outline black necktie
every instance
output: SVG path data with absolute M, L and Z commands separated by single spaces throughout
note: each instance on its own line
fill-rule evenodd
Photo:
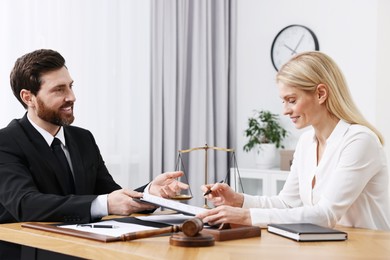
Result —
M 64 175 L 67 181 L 67 185 L 68 191 L 70 194 L 74 194 L 75 190 L 74 186 L 74 182 L 72 173 L 66 157 L 64 152 L 61 147 L 61 142 L 58 138 L 54 138 L 53 143 L 52 141 L 51 147 L 62 169 L 63 169 Z

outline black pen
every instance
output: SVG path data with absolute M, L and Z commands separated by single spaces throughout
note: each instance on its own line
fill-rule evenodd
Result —
M 77 226 L 83 227 L 98 228 L 118 228 L 118 226 L 109 225 L 95 224 L 78 224 Z
M 212 192 L 211 187 L 209 190 L 205 192 L 203 196 L 205 196 L 211 193 Z M 224 183 L 224 180 L 222 180 L 218 183 Z

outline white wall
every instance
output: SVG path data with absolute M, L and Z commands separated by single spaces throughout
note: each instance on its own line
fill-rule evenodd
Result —
M 389 13 L 390 9 L 390 1 L 386 0 L 378 0 L 378 12 L 377 29 L 378 33 L 377 42 L 377 85 L 378 83 L 376 102 L 377 106 L 376 107 L 377 111 L 376 118 L 377 125 L 384 135 L 385 139 L 385 149 L 387 156 L 387 162 L 390 163 L 390 122 L 388 113 L 389 109 L 390 84 L 389 77 L 390 68 L 389 64 L 390 56 L 390 17 Z
M 14 118 L 21 118 L 25 111 L 13 95 L 9 83 L 9 74 L 16 59 L 20 56 L 35 49 L 48 48 L 57 50 L 65 57 L 69 71 L 75 82 L 74 89 L 77 100 L 75 104 L 75 125 L 89 129 L 94 134 L 104 159 L 114 178 L 124 187 L 136 188 L 149 180 L 149 129 L 150 49 L 150 1 L 141 0 L 1 0 L 0 8 L 0 128 L 4 127 Z
M 238 55 L 237 74 L 238 98 L 237 153 L 239 168 L 255 168 L 253 156 L 241 150 L 246 141 L 243 132 L 246 127 L 248 117 L 252 115 L 252 109 L 268 109 L 277 113 L 281 113 L 282 106 L 274 79 L 276 72 L 272 65 L 270 54 L 271 45 L 274 38 L 281 29 L 291 24 L 302 24 L 312 29 L 319 39 L 320 50 L 325 52 L 335 59 L 343 71 L 347 80 L 353 96 L 356 102 L 367 119 L 378 126 L 382 130 L 386 130 L 383 121 L 387 111 L 383 100 L 380 106 L 376 105 L 379 99 L 383 99 L 389 96 L 390 92 L 385 76 L 388 70 L 387 63 L 390 57 L 387 45 L 381 44 L 377 37 L 385 31 L 389 31 L 390 25 L 388 15 L 389 11 L 389 4 L 385 1 L 378 6 L 378 1 L 366 0 L 278 0 L 269 1 L 247 0 L 238 2 Z M 285 116 L 281 116 L 283 125 L 292 133 L 285 144 L 287 148 L 294 148 L 300 133 L 296 130 Z M 389 141 L 388 127 L 387 132 L 383 131 Z M 379 72 L 382 72 L 382 77 L 378 78 Z M 380 58 L 382 63 L 377 63 Z M 383 52 L 387 52 L 385 57 Z

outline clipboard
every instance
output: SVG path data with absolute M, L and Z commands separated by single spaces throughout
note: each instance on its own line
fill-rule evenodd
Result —
M 142 198 L 133 198 L 133 200 L 143 203 L 148 203 L 156 206 L 165 208 L 169 209 L 188 215 L 194 216 L 198 214 L 207 210 L 206 208 L 189 205 L 178 201 L 174 200 L 167 199 L 149 194 L 144 193 Z
M 104 235 L 83 231 L 78 231 L 78 230 L 62 228 L 52 224 L 47 224 L 31 222 L 26 222 L 28 223 L 22 223 L 21 226 L 23 227 L 52 232 L 60 234 L 68 235 L 76 237 L 88 239 L 103 242 L 108 242 L 121 241 L 121 237 L 115 237 Z
M 22 227 L 35 229 L 45 231 L 77 237 L 82 238 L 103 242 L 108 242 L 123 241 L 121 236 L 113 236 L 98 234 L 90 232 L 66 228 L 62 228 L 61 225 L 65 225 L 63 223 L 59 224 L 53 224 L 34 222 L 27 222 L 21 224 Z M 141 220 L 134 217 L 126 217 L 122 218 L 111 219 L 119 222 L 126 223 L 142 225 L 152 227 L 161 228 L 171 226 L 167 224 L 149 221 Z

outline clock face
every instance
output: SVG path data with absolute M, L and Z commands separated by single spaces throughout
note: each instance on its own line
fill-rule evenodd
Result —
M 315 34 L 308 28 L 304 26 L 300 25 L 290 25 L 281 30 L 277 35 L 274 40 L 272 44 L 271 53 L 271 57 L 273 65 L 278 72 L 279 68 L 293 56 L 301 52 L 308 51 L 319 50 L 319 46 L 317 38 Z

